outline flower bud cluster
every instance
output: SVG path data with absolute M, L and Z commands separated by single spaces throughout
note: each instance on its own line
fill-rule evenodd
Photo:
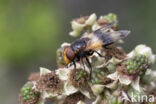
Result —
M 145 72 L 145 70 L 149 68 L 149 61 L 147 57 L 143 55 L 138 55 L 136 56 L 132 59 L 128 59 L 126 62 L 126 67 L 130 75 L 131 74 L 140 74 L 144 72 Z
M 19 94 L 20 98 L 20 103 L 25 104 L 36 104 L 38 102 L 40 95 L 40 93 L 39 92 L 34 90 L 33 87 L 33 85 L 31 83 L 27 82 L 21 89 L 20 96 Z
M 141 44 L 137 46 L 136 47 L 136 48 L 127 55 L 129 57 L 127 58 L 132 58 L 136 56 L 137 55 L 143 55 L 147 57 L 150 63 L 154 64 L 156 59 L 156 56 L 152 53 L 152 49 L 149 47 L 145 45 Z
M 109 73 L 101 69 L 97 69 L 93 71 L 92 76 L 92 83 L 95 84 L 106 84 L 110 82 L 110 81 L 111 80 L 106 77 L 108 74 Z
M 87 72 L 85 70 L 81 69 L 74 69 L 70 71 L 69 76 L 70 76 L 69 79 L 72 84 L 75 88 L 80 88 L 87 87 L 87 84 L 89 80 L 89 76 Z

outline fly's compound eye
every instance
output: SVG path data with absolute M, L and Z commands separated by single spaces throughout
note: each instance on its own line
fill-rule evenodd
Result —
M 66 55 L 69 60 L 72 61 L 74 60 L 75 56 L 75 54 L 71 47 L 67 47 L 66 51 Z
M 66 65 L 67 65 L 74 60 L 75 56 L 75 54 L 71 47 L 66 47 L 65 49 L 64 47 L 63 58 Z

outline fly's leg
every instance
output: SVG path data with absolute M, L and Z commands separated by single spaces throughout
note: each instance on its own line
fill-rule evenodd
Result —
M 76 69 L 76 65 L 75 61 L 73 61 L 74 69 Z
M 67 68 L 72 67 L 70 66 L 74 65 L 74 69 L 76 69 L 76 64 L 74 60 L 73 62 L 68 65 Z
M 108 49 L 112 49 L 108 47 L 108 46 L 114 43 L 112 41 L 111 43 L 103 45 L 103 48 Z
M 87 56 L 86 59 L 86 60 L 89 66 L 90 70 L 90 81 L 92 78 L 92 67 L 90 62 Z
M 80 59 L 83 66 L 84 71 L 85 69 L 85 65 L 83 59 L 82 58 Z
M 112 58 L 108 56 L 104 56 L 99 53 L 100 52 L 94 51 L 96 53 L 101 57 L 104 58 L 109 59 Z

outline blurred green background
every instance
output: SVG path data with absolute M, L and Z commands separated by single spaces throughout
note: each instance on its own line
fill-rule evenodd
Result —
M 155 42 L 156 34 L 156 1 L 152 0 L 96 0 L 40 0 L 0 0 L 0 104 L 18 104 L 18 92 L 22 85 L 26 82 L 28 75 L 32 72 L 39 71 L 39 67 L 45 67 L 51 69 L 56 69 L 56 49 L 64 42 L 70 42 L 74 40 L 74 38 L 72 38 L 67 34 L 71 31 L 70 22 L 73 18 L 88 15 L 92 13 L 97 13 L 98 16 L 112 12 L 117 13 L 120 23 L 120 27 L 124 29 L 128 29 L 132 31 L 131 35 L 127 38 L 125 43 L 123 46 L 127 53 L 134 48 L 138 44 L 142 43 L 146 44 L 151 47 L 156 54 L 156 40 Z

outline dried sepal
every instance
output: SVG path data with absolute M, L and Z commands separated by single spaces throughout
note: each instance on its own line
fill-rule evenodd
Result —
M 86 88 L 84 88 L 80 89 L 80 92 L 89 99 L 91 99 L 90 89 L 91 90 L 89 87 L 89 86 Z
M 65 81 L 64 88 L 64 94 L 66 95 L 70 95 L 77 92 L 79 90 L 73 86 L 68 80 L 66 83 Z
M 117 88 L 118 86 L 118 80 L 117 80 L 113 81 L 113 82 L 106 85 L 104 86 L 107 88 L 112 89 L 112 90 Z
M 92 26 L 95 22 L 97 18 L 96 14 L 94 13 L 89 16 L 89 17 L 85 22 L 86 25 Z
M 113 57 L 119 60 L 122 60 L 126 58 L 126 54 L 123 50 L 112 45 L 111 45 L 109 46 L 107 47 L 109 48 L 104 48 L 103 50 L 106 54 L 106 56 L 111 57 Z
M 68 75 L 70 71 L 69 69 L 65 68 L 60 68 L 56 70 L 56 74 L 57 74 L 60 80 L 62 80 L 66 81 L 68 79 Z
M 107 77 L 111 79 L 117 81 L 115 80 L 119 80 L 120 83 L 124 85 L 128 85 L 131 84 L 132 80 L 131 82 L 131 77 L 127 75 L 121 74 L 120 73 L 116 71 L 116 72 L 108 75 Z
M 55 71 L 52 71 L 52 72 L 41 75 L 40 79 L 37 81 L 37 88 L 41 91 L 54 92 L 61 93 L 63 85 L 63 84 L 61 80 L 59 78 L 55 73 Z
M 110 78 L 112 80 L 118 80 L 119 79 L 119 75 L 117 71 L 111 74 L 107 75 L 107 78 Z
M 137 80 L 132 81 L 132 86 L 135 90 L 140 92 L 141 91 L 140 88 L 140 77 L 139 76 L 135 79 Z
M 40 67 L 40 76 L 45 75 L 43 74 L 51 73 L 51 70 L 50 70 L 46 68 Z
M 100 95 L 103 91 L 105 86 L 100 84 L 94 84 L 96 85 L 92 85 L 91 88 L 93 92 L 96 96 Z
M 39 80 L 40 76 L 40 73 L 38 72 L 34 72 L 30 74 L 28 78 L 28 81 L 35 81 Z
M 63 103 L 64 104 L 76 104 L 80 101 L 84 101 L 85 100 L 85 96 L 79 92 L 75 93 L 71 95 L 67 96 Z
M 85 31 L 83 30 L 87 31 L 90 30 L 88 31 L 92 31 L 91 27 L 96 21 L 97 17 L 95 13 L 91 14 L 90 16 L 86 16 L 75 19 L 72 21 L 71 20 L 71 24 L 73 31 L 68 34 L 74 37 L 76 37 L 80 35 L 82 31 Z
M 125 75 L 120 75 L 119 78 L 120 83 L 124 85 L 130 85 L 132 81 L 130 77 L 131 76 Z
M 85 70 L 79 69 L 72 69 L 74 70 L 70 70 L 69 75 L 69 80 L 72 84 L 74 87 L 79 88 L 83 88 L 88 87 L 88 84 L 87 84 L 89 80 L 89 75 Z

